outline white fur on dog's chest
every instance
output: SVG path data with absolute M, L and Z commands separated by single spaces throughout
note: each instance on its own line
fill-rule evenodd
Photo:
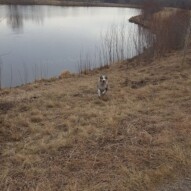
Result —
M 98 81 L 97 90 L 98 88 L 98 95 L 99 97 L 103 95 L 105 95 L 106 91 L 107 93 L 108 87 L 108 81 L 107 76 L 103 75 L 101 75 Z
M 99 84 L 98 89 L 101 89 L 99 90 L 103 91 L 107 88 L 107 84 Z

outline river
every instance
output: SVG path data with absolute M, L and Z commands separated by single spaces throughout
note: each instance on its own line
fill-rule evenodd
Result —
M 113 62 L 118 59 L 124 59 L 133 57 L 136 53 L 136 46 L 133 45 L 138 33 L 138 26 L 128 21 L 129 18 L 139 14 L 141 10 L 131 8 L 87 7 L 72 7 L 50 6 L 31 6 L 9 5 L 0 5 L 0 77 L 1 87 L 12 87 L 31 82 L 38 79 L 56 77 L 65 70 L 72 72 L 78 72 L 84 65 L 91 65 L 91 68 L 98 67 L 106 62 Z M 115 51 L 115 56 L 110 52 Z M 118 46 L 119 50 L 113 50 Z

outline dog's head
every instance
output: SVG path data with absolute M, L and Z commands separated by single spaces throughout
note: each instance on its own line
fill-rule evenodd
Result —
M 106 75 L 101 75 L 99 79 L 100 83 L 104 84 L 107 83 L 108 78 L 107 77 Z

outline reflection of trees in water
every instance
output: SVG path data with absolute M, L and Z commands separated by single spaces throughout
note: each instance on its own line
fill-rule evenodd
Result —
M 22 16 L 19 12 L 18 6 L 14 6 L 10 5 L 9 7 L 8 5 L 8 11 L 7 22 L 12 28 L 13 29 L 19 29 L 23 27 L 23 20 Z
M 7 24 L 14 30 L 21 30 L 23 28 L 24 24 L 24 20 L 31 20 L 36 23 L 41 24 L 43 23 L 43 14 L 38 7 L 34 6 L 24 6 L 14 5 L 10 5 L 8 6 L 7 7 Z

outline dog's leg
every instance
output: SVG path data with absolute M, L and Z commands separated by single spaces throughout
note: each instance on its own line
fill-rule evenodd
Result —
M 102 93 L 103 96 L 106 92 L 106 91 L 105 89 Z
M 98 94 L 99 98 L 101 96 L 101 92 L 99 88 L 98 90 Z

